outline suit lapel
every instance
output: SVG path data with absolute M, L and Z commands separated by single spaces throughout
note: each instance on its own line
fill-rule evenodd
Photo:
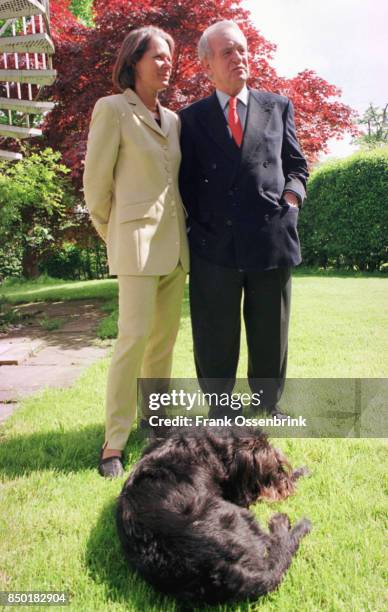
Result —
M 216 93 L 213 93 L 206 101 L 206 105 L 202 105 L 201 114 L 197 117 L 205 127 L 207 132 L 217 145 L 221 147 L 227 156 L 234 160 L 235 160 L 238 149 L 229 134 L 224 114 L 218 100 Z
M 133 90 L 128 88 L 124 92 L 124 94 L 133 111 L 140 120 L 150 128 L 160 135 L 166 137 L 169 127 L 169 121 L 167 115 L 164 111 L 162 107 L 160 107 L 162 120 L 161 118 L 162 127 L 160 127 L 151 115 L 149 111 L 140 98 L 136 94 Z M 165 130 L 161 129 L 165 127 Z
M 229 178 L 232 183 L 239 168 L 252 157 L 254 157 L 257 150 L 263 143 L 263 135 L 274 106 L 274 102 L 270 102 L 258 91 L 250 89 L 249 99 L 242 146 L 240 151 L 229 134 L 224 114 L 215 93 L 206 99 L 206 104 L 202 106 L 201 112 L 198 116 L 199 121 L 205 126 L 207 132 L 217 145 L 221 147 L 225 154 L 231 159 L 236 162 L 233 173 Z
M 164 107 L 162 107 L 159 103 L 159 108 L 161 120 L 161 130 L 163 134 L 166 138 L 168 134 L 171 126 L 171 118 L 169 114 Z
M 242 162 L 248 159 L 254 154 L 258 147 L 262 145 L 264 132 L 274 106 L 274 102 L 269 102 L 257 91 L 250 89 L 250 91 L 244 135 L 241 153 L 241 158 Z

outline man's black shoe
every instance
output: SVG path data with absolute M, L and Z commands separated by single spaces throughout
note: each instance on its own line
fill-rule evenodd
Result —
M 255 416 L 259 416 L 264 418 L 268 416 L 274 417 L 275 416 L 279 419 L 283 420 L 288 418 L 288 415 L 281 411 L 278 405 L 268 407 L 258 406 L 253 406 L 251 403 L 250 408 L 250 413 Z
M 284 413 L 283 413 L 277 405 L 276 405 L 272 407 L 266 411 L 273 417 L 277 416 L 276 417 L 281 420 L 285 420 L 290 416 Z

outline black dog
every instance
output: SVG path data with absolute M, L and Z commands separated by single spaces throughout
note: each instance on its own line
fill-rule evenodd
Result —
M 270 445 L 265 434 L 246 428 L 242 431 L 210 428 L 194 432 L 173 432 L 165 439 L 159 438 L 152 441 L 124 485 L 119 498 L 117 516 L 118 533 L 129 564 L 157 589 L 185 601 L 214 604 L 245 599 L 254 599 L 276 588 L 281 581 L 301 540 L 311 529 L 310 522 L 304 518 L 292 528 L 286 514 L 274 514 L 269 523 L 269 533 L 262 530 L 251 513 L 244 508 L 260 498 L 275 500 L 284 499 L 294 491 L 295 479 L 308 472 L 305 467 L 292 472 L 291 467 L 281 452 Z

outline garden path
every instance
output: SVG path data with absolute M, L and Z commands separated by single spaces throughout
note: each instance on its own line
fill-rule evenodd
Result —
M 62 301 L 50 303 L 38 302 L 18 306 L 21 322 L 9 328 L 7 332 L 0 335 L 0 423 L 5 420 L 13 413 L 21 399 L 47 387 L 62 388 L 71 385 L 87 366 L 106 355 L 111 342 L 107 341 L 102 342 L 96 338 L 96 330 L 100 321 L 105 315 L 100 308 L 102 300 L 90 300 Z

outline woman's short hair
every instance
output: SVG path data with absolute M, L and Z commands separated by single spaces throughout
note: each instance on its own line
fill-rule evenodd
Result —
M 167 42 L 172 56 L 174 49 L 174 40 L 166 31 L 154 26 L 144 26 L 146 27 L 137 28 L 131 31 L 124 39 L 121 46 L 113 69 L 112 78 L 115 88 L 121 91 L 129 87 L 133 89 L 135 85 L 135 65 L 143 56 L 148 49 L 151 39 L 156 37 L 161 38 Z

